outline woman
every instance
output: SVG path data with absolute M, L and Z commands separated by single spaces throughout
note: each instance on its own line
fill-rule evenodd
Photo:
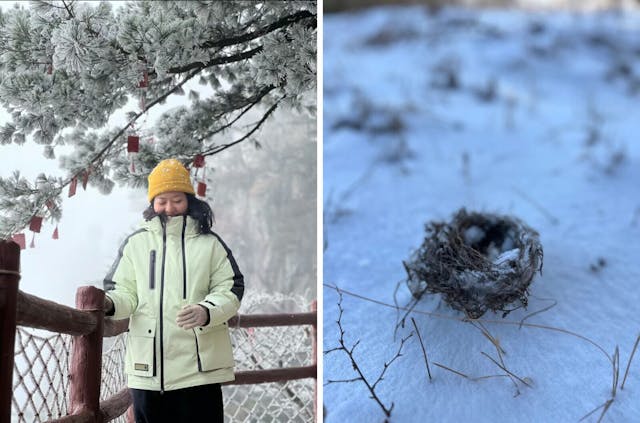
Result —
M 130 318 L 126 352 L 125 365 L 137 423 L 208 421 L 223 422 L 223 409 L 220 383 L 234 380 L 232 349 L 227 322 L 238 310 L 244 289 L 244 281 L 230 250 L 211 229 L 213 214 L 208 204 L 196 198 L 187 169 L 176 159 L 168 159 L 159 163 L 149 175 L 148 198 L 151 204 L 144 214 L 146 220 L 140 229 L 127 237 L 110 272 L 105 279 L 105 313 L 117 319 Z

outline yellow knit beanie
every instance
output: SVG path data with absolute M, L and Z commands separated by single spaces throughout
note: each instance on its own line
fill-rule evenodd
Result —
M 150 202 L 158 195 L 167 192 L 176 191 L 191 194 L 195 194 L 190 178 L 189 172 L 177 159 L 167 159 L 160 162 L 151 172 L 148 177 L 148 198 Z

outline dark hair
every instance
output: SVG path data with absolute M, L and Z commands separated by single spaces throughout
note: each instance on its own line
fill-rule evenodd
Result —
M 186 194 L 188 205 L 186 215 L 190 216 L 198 222 L 198 232 L 201 234 L 208 234 L 212 233 L 211 227 L 215 221 L 214 214 L 209 204 L 205 201 L 198 199 L 194 194 Z M 164 220 L 167 215 L 156 213 L 153 206 L 153 199 L 148 208 L 143 211 L 143 218 L 147 221 L 157 216 Z

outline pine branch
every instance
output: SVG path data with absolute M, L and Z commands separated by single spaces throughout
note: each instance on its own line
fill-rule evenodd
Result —
M 157 104 L 162 102 L 173 93 L 180 89 L 183 85 L 199 73 L 201 70 L 199 69 L 192 72 L 178 84 L 168 91 L 145 106 L 144 110 L 139 112 L 123 127 L 112 138 L 88 163 L 94 165 L 101 164 L 104 155 L 110 150 L 113 145 L 125 132 L 129 128 L 142 116 L 151 108 Z M 83 169 L 74 174 L 61 185 L 62 188 L 69 184 L 72 180 L 80 175 L 85 170 Z
M 259 46 L 250 50 L 243 52 L 227 56 L 218 57 L 205 63 L 201 62 L 195 62 L 187 65 L 169 68 L 167 73 L 172 74 L 177 74 L 186 72 L 195 69 L 203 69 L 218 65 L 227 64 L 246 60 L 263 51 L 263 46 Z
M 267 3 L 259 5 L 237 3 L 229 8 L 232 15 L 243 18 L 203 23 L 200 13 L 218 9 L 217 5 L 203 5 L 201 10 L 177 1 L 161 13 L 154 9 L 142 19 L 132 19 L 133 14 L 148 9 L 147 5 L 125 7 L 120 15 L 108 8 L 89 6 L 86 12 L 79 13 L 73 0 L 59 2 L 41 1 L 25 12 L 9 11 L 7 23 L 0 31 L 2 58 L 0 65 L 4 106 L 10 111 L 12 120 L 0 127 L 0 142 L 21 144 L 31 135 L 37 143 L 45 144 L 45 156 L 52 158 L 54 146 L 67 143 L 73 147 L 73 153 L 62 157 L 62 166 L 68 173 L 62 178 L 56 178 L 44 196 L 37 184 L 25 191 L 23 186 L 19 195 L 9 194 L 0 222 L 1 230 L 24 228 L 32 214 L 59 219 L 59 213 L 43 207 L 51 201 L 61 203 L 63 189 L 91 171 L 91 183 L 107 194 L 116 183 L 138 186 L 144 182 L 140 174 L 127 171 L 126 143 L 120 142 L 146 112 L 172 95 L 180 94 L 186 82 L 208 70 L 201 82 L 221 92 L 205 103 L 194 99 L 192 106 L 179 108 L 176 115 L 164 114 L 167 120 L 156 124 L 160 143 L 154 146 L 144 143 L 135 159 L 138 172 L 149 170 L 161 155 L 171 154 L 186 161 L 198 154 L 213 155 L 252 138 L 286 97 L 295 105 L 313 85 L 314 67 L 305 67 L 313 58 L 315 34 L 307 29 L 317 27 L 316 2 L 275 5 Z M 149 84 L 146 93 L 152 100 L 139 112 L 129 112 L 124 125 L 96 134 L 92 128 L 101 128 L 108 124 L 108 118 L 126 102 L 127 97 L 140 94 L 138 79 L 141 65 Z M 213 145 L 212 137 L 238 126 L 249 112 L 265 102 L 275 90 L 282 91 L 277 98 L 270 99 L 261 118 L 243 128 L 237 140 L 220 145 Z M 230 84 L 228 92 L 220 90 L 221 84 Z M 182 139 L 186 141 L 181 148 L 173 141 Z M 185 22 L 168 21 L 167 17 L 180 20 Z M 180 48 L 186 42 L 190 48 Z
M 274 86 L 269 86 L 264 89 L 256 98 L 250 101 L 249 105 L 242 110 L 237 116 L 228 123 L 215 130 L 209 132 L 197 140 L 201 142 L 208 138 L 229 128 L 235 123 L 244 115 L 256 105 L 269 93 L 277 87 Z
M 72 10 L 71 10 L 67 4 L 64 0 L 62 0 L 62 3 L 68 14 L 71 19 L 75 19 L 75 17 Z
M 248 139 L 251 135 L 259 129 L 266 120 L 276 109 L 279 104 L 285 97 L 282 97 L 268 109 L 262 117 L 249 132 L 240 138 L 230 143 L 226 144 L 218 145 L 208 150 L 203 151 L 201 154 L 205 156 L 213 155 L 225 150 Z
M 221 48 L 244 43 L 256 39 L 276 30 L 293 24 L 301 20 L 317 16 L 309 11 L 304 10 L 284 17 L 271 24 L 247 34 L 214 41 L 208 41 L 201 45 L 202 48 Z

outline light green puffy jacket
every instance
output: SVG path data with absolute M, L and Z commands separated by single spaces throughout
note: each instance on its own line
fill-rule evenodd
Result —
M 234 380 L 232 347 L 227 322 L 238 310 L 244 289 L 244 281 L 231 252 L 216 234 L 197 234 L 197 220 L 187 216 L 172 217 L 165 225 L 158 216 L 146 222 L 141 228 L 126 239 L 111 270 L 105 279 L 105 288 L 115 307 L 114 319 L 130 318 L 125 364 L 129 388 L 159 391 L 179 389 L 194 386 Z M 210 322 L 203 327 L 186 330 L 176 325 L 176 314 L 183 305 L 198 303 L 209 309 Z

